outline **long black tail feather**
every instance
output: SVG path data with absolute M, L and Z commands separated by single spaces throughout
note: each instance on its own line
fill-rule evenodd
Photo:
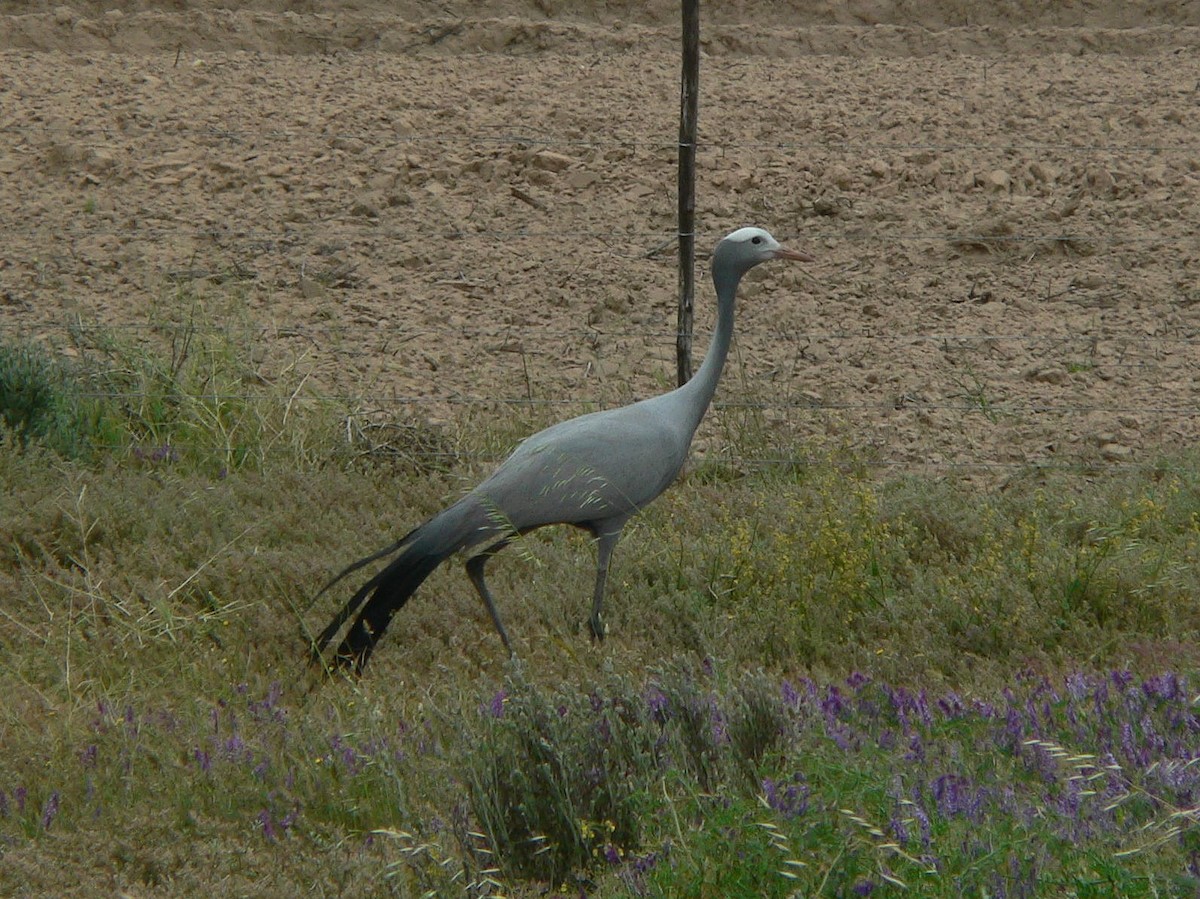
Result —
M 339 669 L 349 668 L 356 674 L 360 674 L 394 615 L 402 608 L 424 580 L 435 570 L 445 557 L 440 555 L 429 556 L 421 555 L 411 559 L 406 553 L 395 560 L 359 591 L 362 596 L 371 594 L 334 654 L 334 666 Z M 356 605 L 364 601 L 357 595 L 350 601 Z
M 312 643 L 310 663 L 316 665 L 320 664 L 325 650 L 333 638 L 375 588 L 384 573 L 380 572 L 357 591 L 338 612 L 327 626 Z M 334 583 L 332 581 L 321 593 Z M 379 556 L 371 558 L 373 562 Z
M 323 666 L 325 650 L 349 619 L 358 611 L 358 616 L 347 632 L 334 654 L 330 670 L 350 668 L 356 674 L 360 673 L 394 615 L 408 600 L 420 585 L 454 550 L 424 546 L 431 541 L 421 539 L 422 528 L 418 528 L 391 546 L 355 562 L 339 573 L 318 593 L 318 597 L 350 574 L 389 555 L 400 553 L 390 563 L 361 586 L 342 607 L 312 643 L 310 664 Z

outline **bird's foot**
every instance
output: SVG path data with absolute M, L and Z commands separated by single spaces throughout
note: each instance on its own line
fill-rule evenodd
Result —
M 598 644 L 603 643 L 606 631 L 605 625 L 598 615 L 592 616 L 589 620 L 589 627 L 592 635 L 593 643 Z

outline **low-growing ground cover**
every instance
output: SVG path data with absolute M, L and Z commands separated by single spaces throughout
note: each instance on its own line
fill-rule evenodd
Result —
M 0 743 L 0 887 L 8 894 L 263 895 L 540 895 L 547 889 L 591 896 L 834 895 L 1192 895 L 1200 884 L 1196 819 L 1200 726 L 1195 701 L 1200 487 L 1190 457 L 1099 476 L 1034 470 L 997 490 L 926 477 L 880 477 L 845 448 L 825 447 L 809 464 L 735 469 L 713 455 L 638 519 L 619 551 L 605 645 L 591 647 L 584 626 L 591 569 L 587 540 L 557 531 L 527 537 L 494 577 L 520 660 L 509 662 L 460 570 L 437 572 L 393 626 L 363 680 L 323 682 L 305 667 L 306 642 L 340 600 L 311 598 L 327 575 L 435 509 L 528 422 L 421 438 L 439 441 L 439 465 L 361 441 L 354 413 L 307 402 L 299 374 L 229 408 L 218 385 L 255 372 L 241 348 L 194 333 L 169 364 L 144 350 L 87 348 L 64 369 L 23 346 L 5 388 L 26 403 L 7 419 L 0 455 Z M 716 414 L 739 458 L 753 457 L 759 435 Z

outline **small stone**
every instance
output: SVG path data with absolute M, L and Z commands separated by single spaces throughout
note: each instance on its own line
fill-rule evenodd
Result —
M 546 169 L 533 169 L 526 172 L 525 176 L 529 183 L 543 187 L 548 187 L 555 183 L 556 177 L 553 171 Z
M 566 179 L 567 184 L 572 188 L 578 190 L 586 189 L 600 180 L 600 174 L 590 171 L 577 171 L 569 174 Z
M 575 161 L 567 156 L 555 152 L 543 150 L 534 154 L 531 160 L 533 166 L 543 170 L 557 173 L 565 170 Z
M 1061 386 L 1070 383 L 1070 375 L 1066 370 L 1060 367 L 1043 367 L 1033 366 L 1022 372 L 1025 380 Z
M 991 191 L 1008 191 L 1011 187 L 1012 181 L 1011 176 L 1005 171 L 998 168 L 980 176 L 976 176 L 975 181 L 976 185 Z
M 321 299 L 325 297 L 327 292 L 324 286 L 318 282 L 309 278 L 301 277 L 299 284 L 301 293 L 304 298 L 312 300 Z
M 106 171 L 116 167 L 116 160 L 112 153 L 108 149 L 102 148 L 93 148 L 87 153 L 86 160 L 87 167 L 92 171 Z
M 1096 167 L 1088 170 L 1085 177 L 1088 185 L 1098 192 L 1103 193 L 1112 193 L 1115 189 L 1115 180 L 1112 174 L 1108 170 Z
M 833 184 L 842 189 L 846 189 L 850 187 L 854 184 L 854 179 L 850 171 L 846 166 L 839 164 L 832 164 L 826 171 L 827 176 Z
M 1131 448 L 1125 445 L 1117 443 L 1106 443 L 1100 447 L 1100 453 L 1101 457 L 1108 461 L 1115 462 L 1121 462 L 1128 461 L 1132 456 L 1133 452 Z
M 1034 161 L 1029 166 L 1029 174 L 1036 180 L 1043 183 L 1053 182 L 1056 177 L 1054 171 L 1039 161 Z
M 1102 276 L 1094 273 L 1086 273 L 1074 277 L 1069 285 L 1073 288 L 1078 289 L 1093 290 L 1101 287 L 1108 283 Z

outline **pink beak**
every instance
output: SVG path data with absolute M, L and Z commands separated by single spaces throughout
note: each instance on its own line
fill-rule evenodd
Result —
M 786 247 L 781 247 L 775 251 L 774 258 L 779 259 L 785 259 L 809 263 L 815 263 L 817 260 L 809 254 L 799 251 L 790 249 Z

